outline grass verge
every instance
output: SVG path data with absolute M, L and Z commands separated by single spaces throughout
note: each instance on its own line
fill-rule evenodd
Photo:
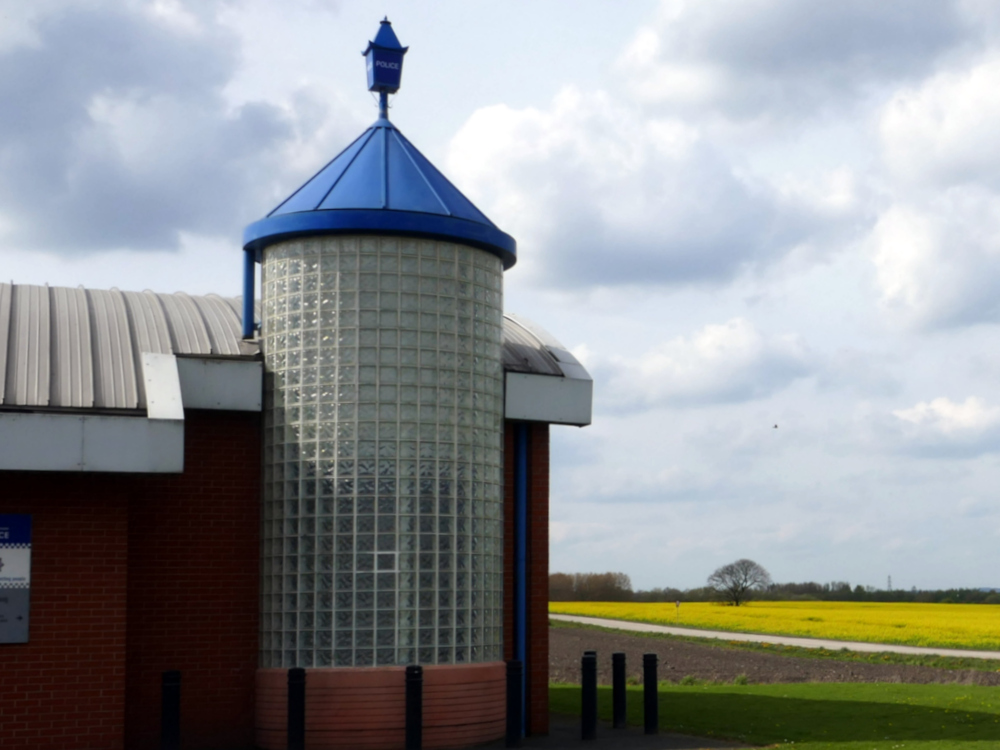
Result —
M 995 688 L 972 686 L 886 684 L 803 683 L 762 685 L 660 685 L 660 730 L 700 736 L 734 739 L 750 744 L 805 750 L 994 750 L 1000 746 L 1000 693 Z M 550 703 L 553 713 L 580 714 L 580 687 L 555 684 L 550 686 Z M 635 725 L 642 725 L 642 687 L 628 688 L 628 722 Z M 611 688 L 598 688 L 599 717 L 611 720 Z
M 1000 672 L 1000 660 L 992 660 L 973 658 L 903 654 L 888 652 L 858 652 L 845 649 L 812 649 L 793 646 L 788 646 L 673 635 L 661 633 L 647 633 L 560 621 L 549 620 L 550 628 L 586 629 L 610 632 L 623 635 L 662 640 L 688 642 L 713 647 L 773 654 L 791 657 L 859 663 L 920 666 L 953 670 L 972 670 L 992 672 Z M 1000 748 L 1000 736 L 996 747 Z

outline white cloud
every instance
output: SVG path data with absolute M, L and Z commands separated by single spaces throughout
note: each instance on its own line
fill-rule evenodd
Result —
M 154 4 L 130 3 L 53 4 L 30 19 L 31 39 L 0 46 L 0 98 L 6 105 L 0 124 L 0 227 L 6 247 L 72 253 L 117 249 L 176 250 L 184 233 L 227 238 L 237 246 L 243 225 L 261 216 L 305 177 L 294 157 L 316 139 L 317 119 L 331 120 L 329 110 L 302 91 L 282 102 L 249 101 L 232 106 L 224 91 L 239 69 L 242 51 L 239 38 L 215 19 L 218 3 L 199 5 L 164 0 Z M 344 132 L 336 140 L 345 142 L 352 133 Z
M 955 456 L 971 456 L 1000 449 L 1000 407 L 988 405 L 983 398 L 970 396 L 963 402 L 956 402 L 946 397 L 940 397 L 927 402 L 920 402 L 913 407 L 894 411 L 894 416 L 898 419 L 900 431 L 907 447 L 932 455 Z
M 677 118 L 649 118 L 606 93 L 564 89 L 547 109 L 514 109 L 501 105 L 476 111 L 454 138 L 449 151 L 447 173 L 501 226 L 516 237 L 525 254 L 521 272 L 555 286 L 659 285 L 728 281 L 739 274 L 770 263 L 838 221 L 853 202 L 844 195 L 851 190 L 843 177 L 812 196 L 800 186 L 786 185 L 780 190 L 736 167 L 698 129 Z
M 895 416 L 921 430 L 926 430 L 949 437 L 960 437 L 964 435 L 981 435 L 1000 426 L 1000 407 L 989 407 L 981 398 L 969 397 L 963 402 L 957 404 L 944 396 L 928 402 L 921 402 L 911 408 L 894 411 Z
M 1000 320 L 1000 196 L 971 187 L 956 188 L 915 205 L 903 203 L 894 205 L 881 215 L 870 236 L 870 248 L 883 308 L 895 322 L 915 328 L 936 328 Z
M 969 67 L 944 71 L 915 86 L 898 91 L 885 106 L 880 118 L 880 134 L 885 160 L 896 178 L 902 182 L 920 182 L 937 188 L 972 182 L 981 185 L 1000 186 L 1000 140 L 996 135 L 1000 126 L 1000 58 L 992 57 Z
M 872 230 L 869 244 L 883 309 L 895 323 L 917 329 L 945 328 L 1000 321 L 1000 145 L 995 135 L 1000 128 L 1000 61 L 995 51 L 943 70 L 917 84 L 900 90 L 885 103 L 878 120 L 888 202 Z
M 654 348 L 637 358 L 615 358 L 604 364 L 596 363 L 595 376 L 599 383 L 598 399 L 607 399 L 607 405 L 626 409 L 654 407 L 668 405 L 679 406 L 746 401 L 765 397 L 812 373 L 816 363 L 813 356 L 803 342 L 795 336 L 765 336 L 746 319 L 736 318 L 722 324 L 708 325 L 689 337 L 680 337 Z M 600 393 L 603 386 L 606 396 Z
M 964 20 L 955 3 L 938 0 L 846 0 L 824 3 L 804 3 L 797 0 L 734 0 L 727 2 L 705 2 L 701 0 L 662 0 L 656 21 L 639 31 L 620 59 L 619 71 L 634 96 L 643 102 L 678 109 L 710 108 L 731 117 L 781 119 L 825 109 L 865 93 L 885 81 L 912 79 L 931 69 L 936 58 L 961 42 Z

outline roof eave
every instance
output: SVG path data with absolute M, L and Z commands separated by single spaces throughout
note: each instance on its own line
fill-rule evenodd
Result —
M 247 226 L 243 235 L 244 250 L 254 252 L 259 262 L 265 248 L 272 244 L 297 237 L 313 235 L 382 234 L 458 242 L 485 250 L 500 258 L 506 271 L 516 263 L 516 242 L 514 238 L 493 226 L 456 217 L 419 212 L 382 209 L 329 209 L 297 212 L 264 218 Z

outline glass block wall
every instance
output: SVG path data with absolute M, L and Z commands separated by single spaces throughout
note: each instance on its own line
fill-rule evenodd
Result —
M 262 273 L 262 339 L 266 366 L 262 576 L 261 667 L 311 667 L 465 663 L 502 660 L 502 544 L 501 443 L 503 381 L 500 355 L 502 330 L 502 261 L 487 252 L 452 243 L 399 238 L 346 236 L 297 239 L 268 247 Z

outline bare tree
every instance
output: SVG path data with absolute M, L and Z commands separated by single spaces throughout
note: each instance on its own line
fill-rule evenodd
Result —
M 714 590 L 728 602 L 734 606 L 739 606 L 750 599 L 754 590 L 764 589 L 771 584 L 771 578 L 768 572 L 759 564 L 749 559 L 740 559 L 733 563 L 718 568 L 707 580 L 707 585 Z

